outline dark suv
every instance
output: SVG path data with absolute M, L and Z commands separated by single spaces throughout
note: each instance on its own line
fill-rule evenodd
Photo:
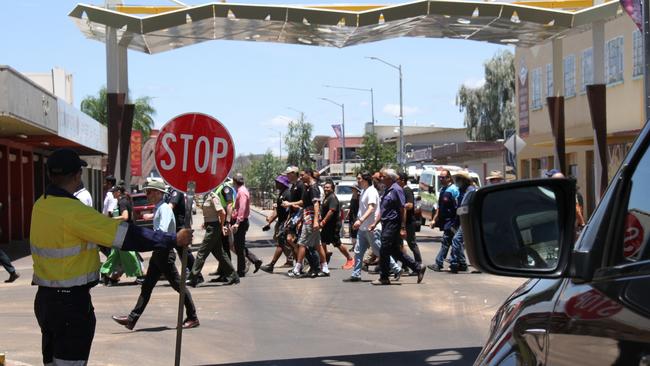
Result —
M 528 277 L 532 278 L 512 293 L 492 319 L 489 337 L 474 365 L 650 365 L 650 174 L 650 124 L 646 124 L 579 238 L 575 240 L 575 184 L 566 179 L 543 179 L 515 182 L 484 187 L 468 196 L 459 208 L 469 260 L 482 271 L 498 275 Z

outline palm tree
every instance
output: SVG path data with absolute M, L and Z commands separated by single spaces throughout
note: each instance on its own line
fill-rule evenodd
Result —
M 143 138 L 143 142 L 147 140 L 154 125 L 153 117 L 156 113 L 155 109 L 151 104 L 152 97 L 145 96 L 135 99 L 135 106 L 133 124 L 132 128 L 142 132 Z M 98 97 L 92 96 L 88 96 L 82 100 L 80 105 L 81 111 L 87 114 L 99 122 L 103 125 L 108 126 L 107 92 L 106 87 L 102 87 L 99 91 Z

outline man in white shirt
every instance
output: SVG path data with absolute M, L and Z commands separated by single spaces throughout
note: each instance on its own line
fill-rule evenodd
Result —
M 92 197 L 89 191 L 84 187 L 82 182 L 80 187 L 74 194 L 74 196 L 87 206 L 89 207 L 93 207 L 93 202 Z
M 361 270 L 363 262 L 363 257 L 366 251 L 370 246 L 374 239 L 372 230 L 369 229 L 374 223 L 379 209 L 378 205 L 379 201 L 379 195 L 376 189 L 372 184 L 372 177 L 369 172 L 365 171 L 357 175 L 356 180 L 362 191 L 359 200 L 359 209 L 357 219 L 353 225 L 353 229 L 358 230 L 357 237 L 357 242 L 354 248 L 355 258 L 355 265 L 351 277 L 343 280 L 345 282 L 361 282 Z
M 105 177 L 103 188 L 106 193 L 102 209 L 102 213 L 107 216 L 112 217 L 112 214 L 117 204 L 117 201 L 112 194 L 111 189 L 116 185 L 116 179 L 110 175 Z

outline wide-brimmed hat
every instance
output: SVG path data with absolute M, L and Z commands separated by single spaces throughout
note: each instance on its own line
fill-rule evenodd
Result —
M 147 190 L 157 190 L 161 192 L 166 193 L 166 188 L 163 182 L 159 181 L 147 181 L 142 189 Z
M 275 180 L 276 182 L 283 185 L 283 186 L 287 187 L 287 188 L 291 186 L 291 184 L 288 178 L 284 175 L 280 175 L 275 178 Z
M 501 171 L 496 170 L 492 170 L 488 176 L 487 175 L 486 180 L 499 179 L 504 179 L 503 175 L 502 175 Z
M 362 189 L 361 188 L 358 184 L 359 183 L 355 183 L 351 186 L 354 190 L 358 190 L 356 191 L 361 192 Z
M 453 172 L 452 175 L 455 178 L 461 177 L 469 181 L 473 180 L 472 179 L 468 171 L 464 170 L 460 170 Z

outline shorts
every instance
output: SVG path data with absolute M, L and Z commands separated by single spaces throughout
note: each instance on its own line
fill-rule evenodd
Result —
M 340 228 L 336 227 L 327 227 L 322 229 L 320 235 L 322 244 L 331 244 L 335 247 L 339 247 L 341 245 L 340 234 Z
M 298 245 L 305 246 L 309 248 L 313 248 L 320 243 L 320 231 L 314 230 L 313 225 L 303 225 L 300 234 L 298 241 Z

